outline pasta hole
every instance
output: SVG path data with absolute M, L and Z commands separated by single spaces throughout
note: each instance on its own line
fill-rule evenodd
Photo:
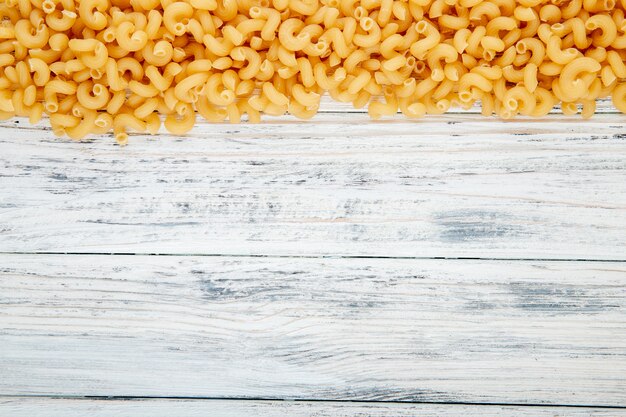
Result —
M 359 23 L 362 29 L 366 31 L 370 31 L 373 27 L 374 25 L 374 21 L 370 17 L 366 17 L 366 18 L 361 19 Z
M 463 102 L 467 102 L 471 101 L 472 97 L 472 94 L 468 91 L 461 91 L 463 92 L 459 92 L 459 99 Z
M 56 6 L 54 2 L 49 0 L 47 0 L 42 3 L 42 11 L 43 9 L 44 13 L 49 14 L 56 10 Z
M 257 18 L 261 17 L 261 11 L 260 7 L 254 6 L 249 9 L 250 16 L 253 18 Z
M 518 101 L 512 98 L 510 99 L 508 99 L 505 103 L 507 109 L 512 110 L 517 110 L 518 106 Z
M 100 84 L 95 84 L 92 90 L 93 95 L 95 96 L 99 96 L 105 93 L 106 90 L 105 87 Z
M 436 104 L 437 109 L 444 112 L 448 110 L 450 106 L 450 101 L 446 99 L 442 99 L 444 100 L 439 100 Z
M 186 29 L 185 23 L 179 22 L 174 25 L 174 34 L 178 36 L 180 36 L 185 33 Z
M 91 78 L 95 79 L 99 79 L 102 78 L 103 73 L 98 69 L 90 69 L 90 74 Z
M 365 17 L 367 17 L 367 11 L 362 6 L 358 6 L 355 10 L 354 15 L 355 19 L 359 20 Z
M 128 144 L 128 134 L 125 132 L 119 132 L 115 134 L 115 138 L 117 142 L 120 146 L 124 146 Z
M 56 103 L 50 102 L 46 102 L 44 105 L 46 112 L 51 113 L 56 113 L 58 110 L 58 104 Z

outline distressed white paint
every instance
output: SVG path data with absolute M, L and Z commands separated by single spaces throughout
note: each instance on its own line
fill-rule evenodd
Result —
M 474 257 L 626 260 L 626 116 L 603 113 L 590 120 L 553 115 L 543 120 L 498 121 L 471 114 L 433 117 L 417 122 L 398 121 L 368 122 L 364 114 L 331 113 L 319 115 L 315 122 L 297 123 L 285 118 L 258 125 L 199 124 L 188 138 L 134 136 L 124 150 L 114 146 L 111 137 L 100 137 L 92 143 L 73 143 L 52 138 L 49 131 L 10 122 L 0 123 L 0 252 L 16 251 L 233 254 L 354 255 L 428 257 Z
M 0 254 L 0 395 L 134 395 L 445 401 L 603 405 L 626 406 L 626 263 L 213 257 L 77 256 Z M 90 143 L 73 143 L 52 138 L 44 123 L 30 128 L 23 118 L 0 123 L 0 252 L 41 251 L 207 254 L 368 255 L 372 256 L 595 259 L 626 260 L 626 118 L 604 101 L 599 106 L 600 115 L 589 121 L 556 115 L 540 120 L 499 121 L 475 116 L 476 109 L 412 123 L 401 119 L 370 123 L 361 110 L 347 110 L 345 105 L 327 103 L 313 122 L 298 123 L 286 117 L 256 125 L 199 124 L 187 138 L 133 136 L 129 147 L 120 150 L 106 135 Z M 0 416 L 152 416 L 170 415 L 357 416 L 620 416 L 625 410 L 445 405 L 230 401 L 101 401 L 0 397 Z
M 0 393 L 7 395 L 189 396 L 311 399 L 392 400 L 601 405 L 626 406 L 626 263 L 596 262 L 534 262 L 427 260 L 72 255 L 13 255 L 0 255 Z
M 429 404 L 344 403 L 336 402 L 262 401 L 188 400 L 164 400 L 160 399 L 142 400 L 107 400 L 40 398 L 10 398 L 0 398 L 0 415 L 15 417 L 168 417 L 176 416 L 195 417 L 251 417 L 255 416 L 272 417 L 456 417 L 483 417 L 487 416 L 510 417 L 615 417 L 626 416 L 626 409 L 610 409 L 547 407 L 493 406 Z

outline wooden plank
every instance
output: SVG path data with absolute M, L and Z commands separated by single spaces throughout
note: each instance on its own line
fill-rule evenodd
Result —
M 626 263 L 596 262 L 539 262 L 428 260 L 68 255 L 14 255 L 0 256 L 0 393 L 5 395 L 196 396 L 219 398 L 259 398 L 339 400 L 378 400 L 534 404 L 561 404 L 626 406 Z
M 112 145 L 110 137 L 102 137 L 91 143 L 73 143 L 51 138 L 50 131 L 9 122 L 0 123 L 0 252 L 165 253 L 295 255 L 522 258 L 626 260 L 626 124 L 623 116 L 604 114 L 590 120 L 553 116 L 543 121 L 521 120 L 502 122 L 471 115 L 433 117 L 417 123 L 403 121 L 368 123 L 365 115 L 321 114 L 317 123 L 296 123 L 283 119 L 259 125 L 199 124 L 189 138 L 135 136 L 124 150 Z
M 9 398 L 0 398 L 0 412 L 12 417 L 142 417 L 200 416 L 227 417 L 257 416 L 262 417 L 356 417 L 360 416 L 375 417 L 483 417 L 487 415 L 505 417 L 613 417 L 626 416 L 626 410 L 621 409 L 505 406 L 490 406 L 435 404 L 361 403 L 323 402 L 202 400 L 174 400 L 160 399 L 138 400 L 104 400 L 48 398 Z

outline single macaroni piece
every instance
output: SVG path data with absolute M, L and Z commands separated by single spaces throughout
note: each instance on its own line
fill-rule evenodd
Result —
M 447 112 L 452 106 L 467 109 L 480 104 L 483 115 L 505 118 L 546 116 L 558 103 L 563 114 L 592 117 L 598 99 L 610 97 L 616 109 L 626 114 L 626 1 L 604 0 L 113 0 L 5 0 L 0 5 L 0 120 L 22 115 L 37 124 L 46 114 L 55 134 L 78 139 L 90 134 L 113 133 L 120 145 L 128 142 L 128 130 L 156 134 L 161 127 L 178 136 L 193 128 L 197 114 L 210 122 L 260 122 L 262 114 L 279 116 L 288 113 L 303 120 L 313 117 L 319 109 L 322 94 L 364 109 L 375 119 L 400 113 L 410 119 Z

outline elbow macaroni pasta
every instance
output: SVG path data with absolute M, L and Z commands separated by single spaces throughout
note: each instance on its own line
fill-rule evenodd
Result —
M 626 114 L 626 1 L 600 0 L 42 0 L 0 0 L 3 18 L 0 24 L 0 117 L 27 116 L 33 124 L 47 114 L 54 133 L 78 139 L 90 134 L 113 133 L 120 145 L 128 141 L 128 129 L 156 134 L 162 125 L 173 134 L 184 134 L 194 126 L 197 114 L 211 122 L 259 122 L 262 114 L 279 115 L 287 113 L 306 120 L 317 113 L 323 93 L 359 108 L 367 107 L 372 119 L 400 113 L 409 118 L 445 113 L 452 105 L 467 108 L 480 103 L 483 115 L 508 119 L 519 115 L 542 118 L 560 103 L 563 114 L 580 114 L 585 118 L 593 116 L 598 98 L 611 96 L 615 107 Z

